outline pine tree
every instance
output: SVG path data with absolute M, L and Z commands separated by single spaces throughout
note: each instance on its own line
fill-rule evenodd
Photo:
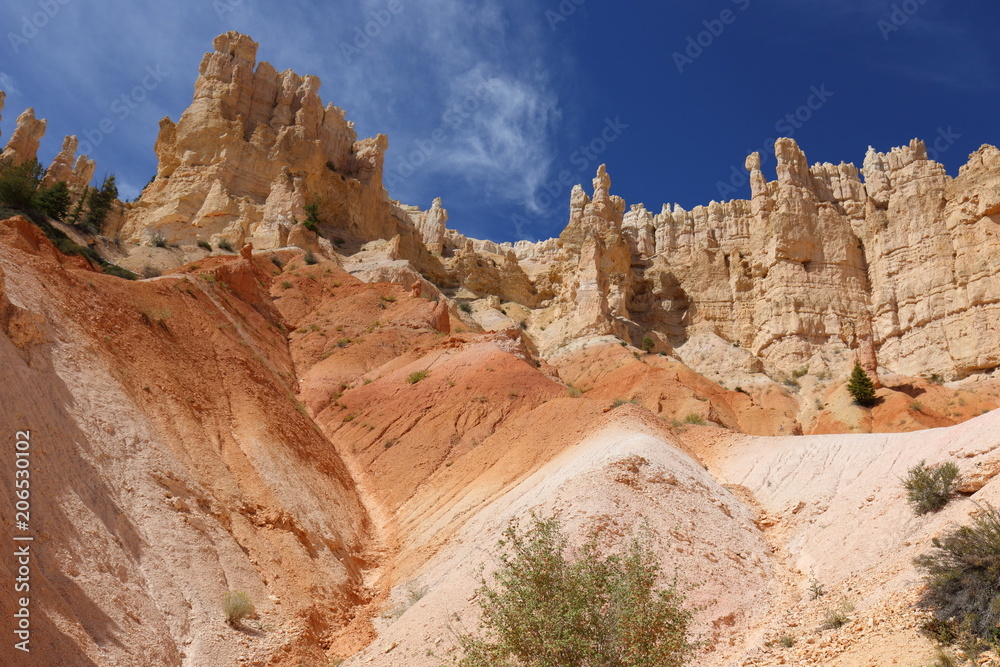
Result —
M 40 190 L 35 198 L 34 203 L 37 208 L 51 218 L 58 220 L 62 220 L 66 215 L 71 204 L 71 197 L 67 184 L 63 181 L 60 181 L 47 188 Z
M 307 215 L 304 225 L 307 229 L 313 232 L 317 232 L 320 223 L 319 216 L 319 210 L 321 201 L 318 196 L 314 196 L 313 201 L 303 207 Z
M 874 405 L 875 401 L 875 390 L 874 385 L 871 379 L 862 367 L 856 362 L 847 386 L 849 392 L 853 398 L 856 404 L 866 407 L 870 407 Z
M 118 191 L 115 181 L 115 176 L 112 174 L 105 178 L 100 189 L 91 191 L 87 199 L 88 213 L 82 225 L 89 233 L 96 234 L 100 232 L 115 200 L 118 196 Z

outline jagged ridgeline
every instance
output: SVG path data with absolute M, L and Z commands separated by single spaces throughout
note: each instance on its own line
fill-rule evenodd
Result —
M 449 216 L 438 199 L 427 212 L 392 200 L 382 183 L 386 136 L 359 140 L 344 111 L 319 99 L 320 80 L 256 62 L 257 42 L 234 31 L 218 37 L 202 61 L 193 102 L 177 122 L 164 118 L 156 144 L 159 165 L 155 179 L 103 232 L 128 242 L 148 245 L 155 237 L 180 246 L 253 244 L 259 250 L 295 245 L 326 256 L 353 255 L 362 244 L 383 240 L 378 256 L 413 268 L 399 280 L 423 277 L 448 292 L 483 301 L 486 327 L 521 326 L 543 354 L 549 355 L 582 336 L 613 335 L 637 345 L 648 336 L 661 352 L 680 352 L 693 338 L 702 344 L 740 346 L 738 370 L 787 372 L 817 358 L 830 365 L 831 353 L 844 352 L 844 368 L 857 358 L 873 376 L 880 365 L 896 373 L 963 377 L 1000 366 L 1000 275 L 997 227 L 1000 217 L 1000 150 L 984 145 L 952 179 L 920 141 L 882 154 L 870 148 L 861 171 L 851 164 L 809 166 L 803 152 L 791 138 L 776 142 L 777 180 L 766 179 L 757 153 L 747 159 L 752 199 L 710 204 L 690 211 L 665 205 L 659 215 L 610 194 L 611 180 L 602 165 L 589 195 L 578 185 L 571 194 L 568 226 L 558 239 L 510 244 L 470 239 L 445 227 Z M 71 171 L 75 140 L 70 136 L 49 172 L 78 186 L 92 175 L 93 164 L 82 157 Z M 8 150 L 21 158 L 35 153 L 43 125 L 29 110 L 23 114 Z M 514 303 L 514 315 L 496 305 Z

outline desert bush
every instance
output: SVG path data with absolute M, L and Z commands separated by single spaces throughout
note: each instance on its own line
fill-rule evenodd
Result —
M 228 252 L 235 252 L 231 243 L 228 239 L 224 238 L 217 242 L 217 247 L 221 250 Z
M 692 425 L 705 425 L 706 423 L 703 417 L 696 413 L 692 413 L 686 416 L 682 423 Z
M 921 460 L 918 464 L 909 469 L 908 474 L 903 483 L 907 494 L 907 499 L 913 508 L 916 514 L 921 515 L 926 513 L 939 511 L 947 505 L 954 490 L 961 482 L 961 475 L 958 467 L 953 461 L 933 466 L 927 466 L 925 461 Z
M 51 218 L 58 220 L 63 220 L 69 210 L 71 203 L 71 196 L 67 185 L 64 181 L 60 181 L 49 187 L 39 190 L 34 200 L 34 205 L 43 213 Z
M 247 593 L 238 591 L 229 591 L 224 595 L 222 604 L 223 610 L 227 623 L 234 627 L 240 625 L 243 620 L 254 614 L 254 607 Z
M 558 519 L 533 516 L 529 526 L 523 533 L 512 521 L 499 544 L 499 565 L 491 585 L 483 578 L 476 597 L 483 612 L 479 635 L 459 634 L 459 645 L 464 655 L 456 663 L 465 667 L 586 667 L 606 666 L 629 667 L 676 667 L 688 661 L 695 648 L 687 636 L 693 613 L 683 607 L 684 597 L 675 580 L 664 585 L 660 563 L 651 549 L 648 531 L 632 539 L 621 554 L 604 555 L 594 534 L 572 556 Z
M 847 388 L 855 403 L 864 407 L 870 407 L 874 405 L 876 396 L 874 385 L 871 379 L 862 367 L 856 362 L 848 383 Z
M 200 240 L 196 243 L 198 247 L 207 251 L 210 252 L 212 251 L 212 247 L 210 243 Z
M 312 251 L 308 251 L 304 256 L 304 261 L 306 265 L 316 265 L 319 260 L 317 259 Z
M 35 200 L 44 171 L 38 160 L 27 161 L 18 165 L 8 158 L 7 160 L 0 161 L 0 206 L 9 207 L 18 211 L 27 211 L 35 208 Z
M 971 525 L 959 527 L 932 541 L 934 550 L 917 558 L 914 562 L 925 574 L 926 585 L 921 602 L 924 607 L 932 611 L 936 620 L 954 637 L 967 633 L 985 642 L 1000 643 L 1000 512 L 992 506 L 986 506 L 973 520 Z
M 167 241 L 165 237 L 161 234 L 157 233 L 150 239 L 149 244 L 150 246 L 158 248 L 165 248 L 167 245 Z
M 102 266 L 103 273 L 127 280 L 137 280 L 138 275 L 124 268 L 114 264 L 105 262 Z
M 142 270 L 141 274 L 143 278 L 148 279 L 158 277 L 162 274 L 160 271 L 154 267 L 150 265 L 145 265 Z
M 854 611 L 854 605 L 845 598 L 838 607 L 827 609 L 824 613 L 824 621 L 820 629 L 839 629 L 851 621 L 849 614 Z
M 648 353 L 652 351 L 655 347 L 655 340 L 651 337 L 647 336 L 642 339 L 641 345 L 641 349 Z
M 412 373 L 408 376 L 407 381 L 410 384 L 414 384 L 418 383 L 426 378 L 428 374 L 428 370 L 420 370 Z
M 469 314 L 473 313 L 473 309 L 471 304 L 467 302 L 464 302 L 459 305 L 459 309 L 463 312 Z
M 810 581 L 810 585 L 808 589 L 810 595 L 810 599 L 815 600 L 824 595 L 825 595 L 825 586 L 812 575 Z

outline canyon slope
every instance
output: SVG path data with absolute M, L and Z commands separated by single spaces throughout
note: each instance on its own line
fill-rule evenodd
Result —
M 923 585 L 911 559 L 1000 493 L 1000 151 L 984 145 L 953 178 L 916 142 L 851 164 L 810 166 L 794 140 L 777 141 L 777 180 L 767 180 L 758 154 L 747 158 L 751 199 L 651 212 L 616 196 L 604 165 L 589 186 L 572 189 L 566 228 L 557 239 L 509 244 L 468 238 L 451 228 L 441 199 L 425 210 L 392 200 L 381 179 L 388 138 L 359 139 L 344 111 L 319 99 L 319 80 L 257 62 L 257 43 L 234 31 L 218 37 L 201 64 L 193 103 L 179 119 L 160 122 L 157 174 L 135 202 L 118 203 L 98 235 L 63 222 L 13 214 L 0 221 L 0 365 L 4 370 L 0 424 L 6 433 L 31 430 L 34 551 L 34 665 L 437 665 L 454 654 L 455 629 L 474 629 L 479 567 L 489 576 L 503 528 L 536 512 L 560 515 L 575 545 L 595 530 L 609 550 L 645 520 L 665 573 L 677 573 L 695 613 L 699 665 L 926 665 L 936 649 L 920 630 L 928 616 L 915 605 Z M 958 463 L 965 480 L 958 497 L 941 513 L 915 517 L 899 481 L 920 460 Z M 45 182 L 66 181 L 77 205 L 96 170 L 69 136 L 46 173 Z M 3 155 L 18 164 L 36 157 L 46 122 L 24 111 Z M 231 589 L 249 593 L 257 613 L 240 628 L 225 624 L 220 599 Z M 879 387 L 874 408 L 855 405 L 844 385 L 856 361 Z M 145 278 L 129 281 L 103 272 L 91 253 L 66 254 L 75 243 Z M 846 600 L 855 610 L 842 629 L 823 629 L 823 615 Z M 13 515 L 14 479 L 4 475 L 0 508 Z M 13 601 L 3 596 L 0 613 L 10 619 Z M 808 590 L 818 580 L 827 594 L 815 599 Z

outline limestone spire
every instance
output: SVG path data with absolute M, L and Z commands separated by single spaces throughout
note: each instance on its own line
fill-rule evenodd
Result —
M 16 128 L 1 157 L 11 158 L 17 165 L 36 158 L 41 138 L 44 136 L 47 122 L 43 119 L 37 119 L 33 108 L 28 108 L 18 117 Z

